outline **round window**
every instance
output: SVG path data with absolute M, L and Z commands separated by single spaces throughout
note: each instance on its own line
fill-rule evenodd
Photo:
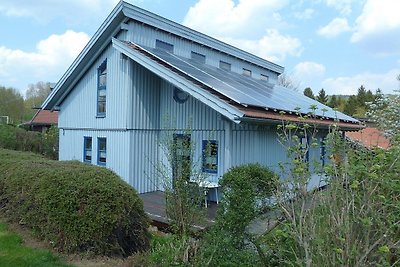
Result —
M 186 102 L 189 97 L 189 96 L 190 95 L 176 87 L 174 89 L 173 96 L 174 100 L 179 103 L 183 103 Z

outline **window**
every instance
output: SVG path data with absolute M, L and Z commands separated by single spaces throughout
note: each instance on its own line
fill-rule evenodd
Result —
M 265 75 L 266 74 L 261 74 L 260 76 L 260 80 L 263 81 L 264 81 L 268 82 L 269 80 L 269 76 Z
M 156 47 L 158 49 L 164 50 L 168 52 L 173 53 L 174 46 L 171 44 L 157 39 L 156 42 L 155 48 Z
M 172 149 L 173 155 L 173 167 L 172 165 L 173 173 L 173 185 L 177 179 L 183 179 L 190 180 L 191 168 L 191 136 L 188 134 L 174 134 L 173 139 L 173 145 Z
M 231 64 L 223 61 L 220 61 L 219 63 L 219 67 L 224 70 L 231 71 Z
M 191 52 L 191 58 L 196 61 L 200 63 L 201 63 L 205 64 L 206 58 L 206 56 L 202 54 L 192 51 Z
M 211 173 L 215 173 L 216 174 L 218 170 L 218 144 L 216 140 L 203 140 L 202 145 L 202 168 L 203 172 Z
M 326 152 L 325 141 L 323 137 L 321 137 L 320 142 L 320 156 L 321 164 L 324 168 L 325 164 L 325 158 Z
M 106 111 L 106 97 L 107 77 L 107 60 L 105 60 L 100 66 L 98 69 L 98 82 L 97 103 L 97 115 L 103 117 L 105 117 Z
M 92 157 L 92 138 L 90 137 L 84 137 L 84 150 L 83 161 L 86 162 L 91 163 Z
M 307 138 L 303 136 L 300 137 L 301 145 L 301 153 L 303 154 L 305 162 L 309 162 L 309 147 L 308 138 Z M 305 152 L 305 156 L 304 154 Z
M 107 151 L 106 138 L 98 138 L 98 165 L 106 165 Z
M 243 68 L 243 73 L 241 73 L 245 76 L 246 76 L 250 77 L 252 73 L 251 70 L 250 70 Z

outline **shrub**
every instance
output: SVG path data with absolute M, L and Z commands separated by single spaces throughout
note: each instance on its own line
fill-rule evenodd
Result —
M 28 151 L 44 155 L 48 158 L 53 159 L 58 159 L 58 128 L 54 126 L 50 127 L 47 132 L 43 133 L 32 131 L 27 131 L 27 130 L 10 125 L 0 125 L 0 148 L 24 151 Z
M 239 246 L 244 241 L 245 229 L 249 224 L 266 206 L 262 204 L 274 193 L 278 179 L 277 175 L 272 172 L 268 168 L 264 167 L 259 164 L 246 164 L 231 169 L 221 178 L 220 183 L 223 193 L 223 197 L 218 211 L 217 222 L 222 228 L 230 234 L 234 243 Z
M 148 219 L 144 212 L 142 202 L 133 188 L 124 182 L 110 170 L 77 162 L 59 162 L 45 159 L 40 156 L 29 153 L 12 151 L 0 149 L 0 205 L 9 219 L 24 224 L 32 229 L 40 237 L 48 241 L 61 251 L 72 252 L 87 252 L 96 254 L 128 256 L 134 252 L 146 250 L 149 245 L 149 235 L 147 231 L 149 223 Z

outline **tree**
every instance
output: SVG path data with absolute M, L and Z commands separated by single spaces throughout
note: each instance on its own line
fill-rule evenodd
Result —
M 35 112 L 34 108 L 39 108 L 43 102 L 47 97 L 51 91 L 50 83 L 41 81 L 35 84 L 31 84 L 29 85 L 25 95 L 26 99 L 25 100 L 25 107 L 26 109 L 25 120 L 29 120 L 33 116 Z
M 299 86 L 298 82 L 295 81 L 293 77 L 289 76 L 285 73 L 282 73 L 278 78 L 278 82 L 277 84 L 283 87 L 297 91 Z
M 325 90 L 322 88 L 318 93 L 317 98 L 316 96 L 316 100 L 320 102 L 321 103 L 326 105 L 328 101 L 328 96 L 326 94 Z
M 356 112 L 358 101 L 356 96 L 352 95 L 351 95 L 347 101 L 344 108 L 344 113 L 351 116 Z
M 308 87 L 304 89 L 303 94 L 308 97 L 312 99 L 315 99 L 315 97 L 311 88 L 309 87 Z
M 10 123 L 18 123 L 22 121 L 23 120 L 24 110 L 24 100 L 22 96 L 16 89 L 12 88 L 7 88 L 3 86 L 0 86 L 0 116 L 8 116 L 10 119 Z
M 332 108 L 335 108 L 339 106 L 339 104 L 338 99 L 336 95 L 332 95 L 329 100 L 328 105 L 329 106 Z
M 368 105 L 368 110 L 367 115 L 371 120 L 375 122 L 380 129 L 384 131 L 385 135 L 391 138 L 392 142 L 395 142 L 395 137 L 399 135 L 400 131 L 400 95 L 400 91 L 395 90 L 396 94 L 389 96 L 384 96 L 380 91 L 376 93 L 375 99 L 372 103 Z M 400 75 L 396 78 L 400 82 Z

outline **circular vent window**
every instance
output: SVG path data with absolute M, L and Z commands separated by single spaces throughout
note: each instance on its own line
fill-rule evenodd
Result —
M 183 91 L 178 88 L 175 87 L 174 90 L 173 97 L 175 101 L 179 103 L 183 103 L 187 101 L 189 97 L 189 93 L 188 95 L 187 93 Z

